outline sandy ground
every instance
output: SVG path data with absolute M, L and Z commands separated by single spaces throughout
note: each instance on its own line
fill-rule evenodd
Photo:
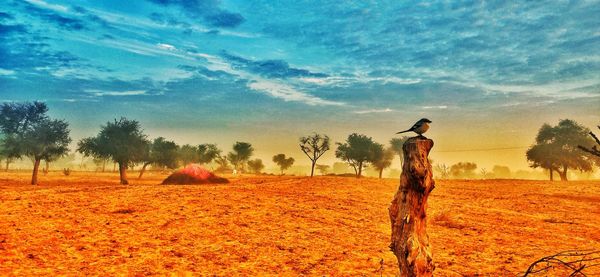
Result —
M 397 180 L 387 179 L 328 177 L 236 177 L 227 185 L 165 186 L 157 185 L 166 176 L 151 172 L 141 181 L 132 178 L 132 186 L 119 185 L 116 173 L 74 173 L 69 177 L 55 171 L 42 177 L 39 186 L 28 185 L 28 174 L 0 172 L 0 275 L 163 275 L 171 273 L 182 275 L 254 276 L 259 275 L 295 276 L 299 275 L 364 276 L 395 276 L 397 271 L 395 257 L 388 249 L 390 230 L 387 208 L 397 188 Z M 429 200 L 429 230 L 437 276 L 514 276 L 525 270 L 530 263 L 541 257 L 565 250 L 580 249 L 600 249 L 600 182 L 560 182 L 501 180 L 439 181 Z M 596 268 L 590 276 L 600 273 Z

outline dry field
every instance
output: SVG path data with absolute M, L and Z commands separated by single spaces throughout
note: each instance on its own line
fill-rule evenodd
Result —
M 35 187 L 27 184 L 28 173 L 0 173 L 0 275 L 162 275 L 173 273 L 180 275 L 256 276 L 269 275 L 394 276 L 397 270 L 395 258 L 388 249 L 390 229 L 387 208 L 397 188 L 397 180 L 389 179 L 326 177 L 309 178 L 293 177 L 239 177 L 224 185 L 164 186 L 158 184 L 165 176 L 150 172 L 141 182 L 132 178 L 132 186 L 119 186 L 116 174 L 75 173 L 67 177 L 57 172 L 41 178 L 41 184 Z M 500 180 L 474 181 L 439 181 L 429 201 L 429 228 L 437 276 L 515 276 L 540 257 L 571 249 L 600 249 L 600 182 L 557 182 Z

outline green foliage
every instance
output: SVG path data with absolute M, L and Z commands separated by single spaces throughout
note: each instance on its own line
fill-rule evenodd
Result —
M 34 168 L 32 178 L 32 184 L 37 184 L 37 172 L 41 160 L 53 161 L 65 155 L 68 151 L 68 146 L 71 141 L 69 127 L 67 122 L 62 120 L 52 120 L 46 114 L 48 109 L 45 103 L 37 102 L 27 102 L 23 103 L 5 103 L 0 106 L 0 130 L 3 134 L 1 142 L 2 148 L 1 152 L 3 157 L 9 159 L 19 158 L 24 155 L 34 160 Z
M 144 161 L 148 154 L 149 142 L 144 134 L 138 121 L 123 118 L 109 122 L 101 128 L 99 134 L 95 137 L 85 138 L 78 142 L 78 151 L 86 156 L 91 156 L 95 158 L 102 159 L 109 158 L 119 164 L 119 168 L 121 184 L 128 184 L 126 174 L 127 168 L 131 167 L 135 164 Z
M 145 134 L 144 134 L 138 121 L 123 118 L 109 122 L 101 128 L 99 133 L 96 137 L 84 138 L 78 144 L 78 151 L 87 156 L 91 156 L 97 158 L 109 157 L 114 161 L 129 167 L 136 163 L 142 162 L 146 156 L 149 143 Z
M 249 160 L 247 163 L 249 168 L 251 172 L 259 175 L 264 168 L 265 167 L 261 159 L 256 159 L 254 160 Z
M 465 178 L 470 179 L 475 177 L 475 170 L 477 169 L 477 165 L 475 163 L 469 162 L 460 162 L 456 164 L 455 164 L 450 167 L 450 175 L 455 178 Z
M 179 148 L 178 157 L 179 160 L 182 164 L 182 166 L 185 166 L 191 163 L 195 163 L 199 161 L 198 149 L 194 146 L 187 144 L 185 144 Z
M 215 171 L 219 173 L 226 173 L 231 171 L 231 167 L 229 165 L 229 161 L 228 163 L 227 157 L 219 154 L 214 160 L 215 162 L 218 166 L 216 170 Z
M 382 174 L 385 169 L 391 166 L 393 158 L 394 158 L 395 152 L 392 148 L 384 149 L 383 145 L 378 143 L 374 143 L 373 148 L 373 159 L 371 163 L 372 167 L 379 172 L 379 178 L 382 178 Z
M 0 130 L 4 135 L 18 134 L 22 134 L 41 121 L 48 118 L 46 114 L 48 111 L 47 105 L 42 102 L 25 102 L 23 103 L 5 103 L 0 106 Z
M 59 158 L 68 153 L 69 149 L 68 146 L 71 141 L 69 128 L 67 122 L 62 120 L 51 120 L 46 118 L 35 123 L 33 127 L 25 132 L 22 138 L 21 144 L 23 153 L 27 156 L 35 160 L 43 160 L 50 162 Z
M 589 146 L 594 144 L 594 140 L 587 135 L 591 131 L 572 120 L 564 119 L 559 122 L 557 126 L 552 126 L 545 124 L 541 127 L 536 137 L 536 143 L 527 150 L 526 156 L 530 163 L 530 166 L 534 168 L 540 167 L 552 171 L 558 172 L 562 180 L 567 180 L 567 169 L 579 170 L 583 172 L 591 171 L 594 163 L 599 161 L 597 157 L 592 156 L 579 150 L 577 146 Z
M 326 152 L 330 149 L 330 140 L 328 136 L 314 133 L 316 134 L 300 138 L 300 148 L 311 161 L 311 177 L 314 176 L 314 170 L 317 160 Z
M 274 156 L 273 157 L 272 161 L 279 165 L 281 171 L 281 175 L 283 175 L 285 170 L 286 170 L 292 166 L 295 161 L 295 159 L 291 157 L 288 158 L 287 159 L 285 154 L 278 154 Z
M 395 138 L 391 139 L 389 143 L 390 143 L 391 150 L 400 157 L 401 162 L 403 165 L 403 145 L 409 138 L 408 136 L 404 136 L 400 138 Z
M 380 150 L 383 146 L 374 142 L 371 137 L 368 137 L 364 135 L 354 133 L 349 135 L 345 143 L 337 143 L 338 147 L 336 151 L 336 157 L 345 161 L 354 168 L 355 173 L 357 177 L 361 177 L 363 168 L 367 163 L 371 163 L 375 161 Z
M 330 166 L 328 165 L 317 164 L 316 167 L 316 169 L 322 174 L 320 175 L 325 175 L 329 172 Z
M 197 147 L 198 153 L 198 162 L 201 164 L 207 164 L 211 162 L 215 159 L 221 154 L 221 150 L 217 148 L 218 147 L 214 144 L 202 144 Z
M 145 162 L 153 165 L 173 169 L 177 167 L 177 162 L 179 146 L 173 141 L 168 141 L 162 137 L 158 137 L 149 145 L 147 155 Z
M 244 164 L 249 160 L 253 153 L 254 149 L 250 143 L 244 142 L 236 142 L 233 146 L 233 151 L 227 154 L 227 158 L 231 163 L 235 169 L 244 170 Z

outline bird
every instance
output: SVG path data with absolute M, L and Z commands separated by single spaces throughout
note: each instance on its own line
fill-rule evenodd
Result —
M 431 123 L 433 122 L 426 118 L 423 118 L 418 121 L 409 129 L 404 131 L 399 132 L 395 133 L 398 134 L 408 132 L 412 132 L 410 131 L 417 133 L 420 137 L 424 133 L 429 129 L 429 123 Z

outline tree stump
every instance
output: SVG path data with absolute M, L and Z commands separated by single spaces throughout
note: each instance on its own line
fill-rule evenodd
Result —
M 435 183 L 432 177 L 432 167 L 427 156 L 435 143 L 430 139 L 420 136 L 408 139 L 403 145 L 404 161 L 399 188 L 393 200 L 389 209 L 392 231 L 390 248 L 397 258 L 400 272 L 400 276 L 432 276 L 435 267 L 433 263 L 428 234 L 426 232 L 426 216 L 427 200 L 430 193 L 434 188 Z

